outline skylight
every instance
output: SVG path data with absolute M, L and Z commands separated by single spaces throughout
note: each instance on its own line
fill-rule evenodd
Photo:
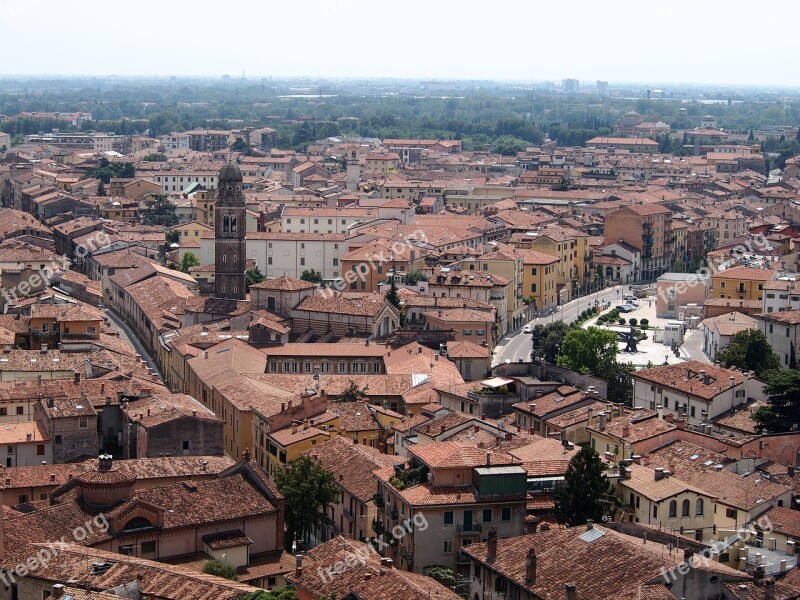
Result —
M 689 457 L 690 460 L 696 460 L 698 459 L 700 455 L 698 454 L 694 454 Z

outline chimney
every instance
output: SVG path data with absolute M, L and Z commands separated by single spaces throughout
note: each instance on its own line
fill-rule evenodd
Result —
M 440 434 L 444 434 L 446 430 L 446 426 L 443 424 L 441 425 L 440 426 Z
M 79 371 L 76 371 L 74 374 L 74 383 L 76 384 L 80 384 L 81 376 Z
M 364 580 L 365 582 L 370 580 L 371 578 L 371 572 L 368 570 L 366 570 L 364 574 Z
M 54 584 L 51 589 L 50 598 L 57 599 L 62 597 L 65 591 L 65 586 L 62 584 Z
M 586 529 L 587 531 L 592 530 L 594 525 L 594 521 L 591 519 L 587 519 L 586 522 Z
M 565 600 L 577 600 L 577 596 L 576 585 L 574 582 L 565 583 Z
M 628 424 L 624 424 L 622 430 L 622 434 L 623 438 L 627 438 L 630 434 L 630 428 Z
M 674 419 L 674 415 L 670 412 L 666 412 L 663 417 L 663 420 L 669 423 L 673 423 Z
M 764 596 L 764 600 L 775 600 L 775 581 L 773 577 L 769 577 L 765 579 Z
M 587 425 L 591 425 L 592 422 L 593 410 L 590 406 L 587 409 Z
M 605 412 L 600 412 L 599 414 L 598 412 L 599 421 L 598 428 L 600 432 L 605 431 L 606 421 L 606 416 Z
M 496 557 L 497 547 L 497 533 L 496 528 L 492 527 L 489 532 L 487 538 L 487 562 L 494 562 Z
M 684 418 L 680 418 L 676 420 L 675 421 L 676 428 L 681 430 L 685 429 L 686 423 L 686 419 Z
M 303 573 L 303 555 L 299 554 L 295 556 L 296 560 L 295 575 L 297 577 L 302 577 Z
M 243 460 L 247 463 L 249 463 L 251 458 L 251 456 L 249 448 L 246 448 L 243 454 Z
M 393 567 L 393 560 L 390 558 L 386 557 L 382 557 L 380 562 L 381 566 L 390 569 Z
M 491 466 L 491 454 L 492 453 L 488 452 L 486 454 L 486 467 Z
M 642 456 L 637 454 L 632 456 L 632 461 L 633 459 L 634 464 L 641 465 L 642 463 Z
M 536 573 L 537 559 L 535 550 L 532 546 L 528 551 L 526 559 L 526 573 L 525 580 L 528 585 L 533 585 L 536 581 Z
M 654 479 L 655 481 L 659 481 L 663 479 L 664 477 L 664 469 L 661 467 L 657 467 L 654 471 Z
M 486 414 L 481 414 L 481 419 L 482 421 L 486 421 Z
M 480 426 L 478 425 L 474 425 L 473 430 L 476 433 L 480 431 Z
M 540 520 L 539 518 L 532 515 L 525 516 L 524 525 L 524 534 L 533 534 L 537 531 Z
M 795 467 L 790 465 L 789 465 L 787 469 L 787 474 L 791 477 L 793 477 L 795 474 Z
M 738 600 L 747 600 L 748 586 L 744 584 L 740 584 L 738 587 Z
M 704 369 L 703 369 L 699 371 L 700 378 L 701 376 L 702 383 L 707 385 L 709 381 L 709 379 L 707 373 Z

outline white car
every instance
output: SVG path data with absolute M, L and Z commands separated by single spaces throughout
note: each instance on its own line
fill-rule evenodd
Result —
M 526 325 L 525 327 L 524 325 L 523 332 L 525 334 L 531 334 L 533 330 L 533 329 L 531 325 Z
M 615 308 L 620 312 L 625 313 L 633 312 L 637 308 L 631 304 L 625 303 L 627 304 L 620 305 Z

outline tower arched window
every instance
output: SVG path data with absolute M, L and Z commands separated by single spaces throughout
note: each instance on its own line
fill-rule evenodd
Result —
M 682 516 L 686 517 L 690 516 L 690 502 L 688 499 L 684 499 L 682 503 Z
M 677 515 L 677 504 L 676 500 L 671 500 L 669 504 L 669 517 L 674 519 Z

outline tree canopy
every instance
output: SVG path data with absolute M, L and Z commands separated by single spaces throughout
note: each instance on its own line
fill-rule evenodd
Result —
M 108 184 L 112 178 L 131 178 L 135 177 L 135 169 L 133 164 L 129 162 L 111 162 L 105 158 L 101 158 L 98 163 L 98 166 L 87 171 L 87 176 L 91 178 L 95 178 L 106 184 Z
M 194 253 L 188 250 L 183 256 L 181 262 L 181 271 L 185 273 L 189 273 L 190 267 L 200 266 L 200 261 Z
M 796 425 L 800 425 L 800 371 L 789 369 L 768 372 L 765 378 L 766 382 L 764 390 L 768 396 L 769 404 L 757 410 L 754 415 L 754 419 L 758 424 L 759 429 L 768 433 L 777 433 L 790 431 Z
M 144 162 L 167 162 L 167 157 L 164 153 L 155 152 L 154 153 L 150 153 L 143 157 L 142 160 Z
M 615 363 L 618 350 L 616 333 L 595 327 L 589 327 L 588 329 L 576 328 L 569 331 L 564 338 L 557 361 L 560 366 L 564 366 L 578 372 L 600 377 Z
M 583 524 L 589 519 L 599 521 L 606 512 L 605 502 L 613 493 L 611 485 L 605 475 L 603 463 L 595 450 L 588 446 L 582 448 L 570 461 L 566 472 L 564 481 L 556 486 L 554 491 L 555 507 L 555 515 L 559 522 L 572 526 Z
M 300 277 L 300 279 L 310 282 L 320 284 L 323 282 L 323 278 L 322 273 L 315 271 L 312 267 L 312 269 L 303 271 Z
M 245 272 L 246 290 L 249 291 L 252 285 L 259 283 L 265 280 L 265 276 L 261 273 L 257 265 L 255 268 L 249 269 Z
M 236 574 L 236 568 L 231 564 L 216 559 L 212 559 L 205 562 L 202 569 L 203 573 L 220 577 L 233 581 L 238 581 L 238 578 Z
M 166 195 L 155 195 L 155 199 L 151 207 L 141 210 L 141 218 L 142 224 L 149 225 L 159 225 L 169 227 L 176 225 L 178 222 L 178 218 L 175 204 L 170 201 Z
M 361 388 L 351 379 L 347 388 L 337 397 L 336 402 L 353 402 L 365 399 L 369 388 L 368 384 L 363 388 Z
M 555 363 L 557 357 L 564 339 L 570 328 L 568 324 L 562 321 L 557 321 L 544 325 L 539 323 L 535 326 L 532 334 L 533 338 L 533 344 L 532 357 L 536 358 L 540 357 L 550 363 Z
M 275 589 L 269 591 L 265 590 L 259 590 L 238 598 L 237 600 L 294 600 L 297 598 L 295 588 L 291 586 L 286 586 L 286 587 Z
M 756 377 L 761 378 L 767 371 L 780 369 L 781 365 L 779 357 L 772 349 L 766 336 L 760 329 L 747 329 L 736 333 L 731 337 L 727 346 L 716 353 L 716 358 L 726 367 L 731 368 L 735 367 L 743 371 L 753 371 Z
M 313 529 L 332 523 L 326 513 L 326 506 L 339 497 L 339 490 L 331 473 L 323 469 L 308 456 L 303 456 L 291 463 L 288 469 L 275 472 L 276 485 L 285 498 L 285 521 L 286 525 L 285 546 L 288 551 L 295 540 L 306 540 Z
M 387 301 L 399 311 L 401 307 L 400 304 L 400 297 L 398 293 L 398 289 L 393 278 L 390 289 L 386 292 L 385 296 Z

